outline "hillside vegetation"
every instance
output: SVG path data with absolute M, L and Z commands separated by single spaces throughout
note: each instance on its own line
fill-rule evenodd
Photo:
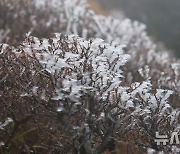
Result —
M 98 154 L 102 153 L 106 154 L 113 153 L 121 154 L 132 153 L 170 153 L 175 154 L 180 152 L 178 145 L 169 143 L 165 146 L 155 144 L 156 132 L 170 136 L 172 132 L 179 132 L 180 127 L 179 123 L 180 84 L 180 61 L 173 57 L 166 51 L 153 42 L 146 32 L 146 26 L 143 24 L 124 17 L 120 20 L 109 17 L 98 15 L 91 10 L 85 0 L 54 0 L 50 1 L 46 0 L 28 0 L 0 0 L 0 7 L 0 108 L 0 153 L 25 153 L 30 154 L 49 153 Z

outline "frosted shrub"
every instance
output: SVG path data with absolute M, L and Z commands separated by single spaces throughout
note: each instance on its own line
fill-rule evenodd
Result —
M 1 74 L 2 78 L 1 83 L 1 99 L 2 105 L 1 109 L 8 112 L 2 112 L 3 114 L 1 121 L 6 121 L 7 115 L 11 115 L 13 125 L 4 126 L 13 131 L 8 132 L 12 133 L 21 126 L 25 129 L 29 126 L 35 127 L 32 133 L 39 134 L 41 142 L 44 142 L 44 135 L 48 131 L 49 137 L 53 135 L 55 138 L 48 138 L 47 143 L 51 141 L 52 145 L 48 145 L 52 148 L 56 145 L 59 146 L 53 150 L 60 152 L 64 151 L 68 143 L 70 144 L 69 152 L 73 150 L 79 151 L 84 150 L 84 153 L 101 153 L 108 149 L 112 149 L 117 140 L 122 140 L 124 136 L 131 132 L 139 130 L 140 132 L 149 137 L 145 145 L 141 139 L 136 143 L 140 145 L 139 150 L 146 150 L 143 148 L 149 144 L 158 151 L 159 149 L 151 144 L 154 138 L 155 131 L 167 130 L 166 132 L 177 130 L 178 123 L 177 119 L 178 111 L 174 110 L 169 104 L 168 99 L 173 91 L 157 89 L 154 93 L 152 87 L 151 80 L 148 76 L 149 67 L 139 70 L 140 74 L 147 79 L 141 83 L 137 82 L 131 84 L 130 87 L 123 86 L 123 73 L 122 69 L 130 59 L 129 55 L 124 54 L 122 45 L 114 46 L 106 43 L 100 39 L 92 39 L 87 41 L 74 35 L 65 36 L 61 34 L 56 34 L 55 38 L 45 39 L 40 39 L 28 36 L 26 38 L 17 49 L 11 49 L 11 47 L 1 45 Z M 14 138 L 18 138 L 18 134 L 3 135 L 2 143 L 10 148 Z M 15 107 L 23 104 L 23 109 Z M 30 147 L 37 143 L 28 143 Z M 7 107 L 4 102 L 10 102 Z M 38 133 L 38 128 L 44 131 Z M 26 140 L 26 134 L 22 137 Z M 167 151 L 172 148 L 166 148 Z M 12 106 L 9 110 L 8 106 Z M 169 121 L 165 121 L 168 117 Z M 47 120 L 49 124 L 45 124 Z
M 137 153 L 157 151 L 168 153 L 175 153 L 179 150 L 177 145 L 157 146 L 154 141 L 156 132 L 163 133 L 170 136 L 172 132 L 179 132 L 179 117 L 180 83 L 179 79 L 180 64 L 178 60 L 169 55 L 169 53 L 159 48 L 146 33 L 146 26 L 136 21 L 132 21 L 124 17 L 118 20 L 111 17 L 106 17 L 95 14 L 88 6 L 86 1 L 82 0 L 58 0 L 49 1 L 45 0 L 41 1 L 37 0 L 31 1 L 20 0 L 14 1 L 2 0 L 0 3 L 0 42 L 3 42 L 0 46 L 0 114 L 0 146 L 3 152 L 34 152 L 44 153 L 48 151 L 50 153 L 86 153 L 121 152 L 124 150 L 123 145 L 127 145 L 128 149 L 136 149 Z M 52 38 L 52 33 L 56 33 Z
M 138 81 L 136 78 L 138 69 L 146 65 L 150 65 L 150 76 L 154 78 L 153 81 L 159 88 L 163 88 L 168 79 L 167 88 L 173 88 L 178 87 L 177 82 L 178 81 L 174 81 L 173 71 L 169 63 L 179 63 L 179 61 L 171 57 L 166 51 L 162 51 L 150 38 L 147 34 L 145 30 L 146 26 L 136 21 L 132 21 L 126 18 L 122 18 L 118 20 L 111 17 L 106 17 L 95 14 L 92 10 L 88 8 L 86 1 L 82 0 L 64 0 L 59 0 L 61 1 L 54 0 L 50 2 L 46 0 L 38 1 L 31 1 L 19 0 L 15 3 L 13 0 L 11 3 L 6 0 L 2 0 L 0 6 L 2 7 L 1 12 L 2 18 L 0 18 L 1 22 L 0 23 L 2 28 L 11 30 L 8 34 L 9 40 L 4 42 L 15 45 L 19 44 L 18 41 L 23 40 L 24 33 L 31 31 L 34 36 L 42 37 L 46 37 L 55 32 L 60 32 L 66 34 L 77 34 L 82 37 L 86 39 L 93 38 L 101 38 L 105 40 L 110 43 L 112 42 L 115 44 L 121 43 L 126 45 L 125 50 L 132 57 L 129 65 L 130 65 L 128 70 L 126 70 L 126 77 L 131 75 L 131 81 L 128 82 Z M 6 13 L 6 11 L 10 12 L 12 13 Z M 4 18 L 8 19 L 10 20 L 4 20 Z M 169 82 L 169 78 L 172 80 Z M 179 67 L 176 69 L 180 69 Z

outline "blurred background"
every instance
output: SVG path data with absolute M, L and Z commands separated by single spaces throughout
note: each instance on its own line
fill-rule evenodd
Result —
M 137 20 L 146 24 L 148 33 L 151 37 L 165 45 L 165 47 L 172 51 L 176 56 L 180 58 L 180 0 L 89 0 L 90 4 L 97 13 L 102 13 L 106 15 L 113 14 L 117 15 L 115 16 L 117 17 L 122 13 L 127 17 L 133 20 Z

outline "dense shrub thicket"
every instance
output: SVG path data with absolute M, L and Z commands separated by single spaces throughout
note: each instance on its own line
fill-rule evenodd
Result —
M 50 1 L 0 0 L 0 7 L 0 47 L 0 141 L 0 145 L 2 153 L 80 153 L 84 154 L 116 152 L 117 153 L 148 153 L 158 152 L 171 153 L 178 153 L 180 150 L 177 145 L 157 146 L 154 141 L 156 132 L 169 135 L 173 132 L 179 132 L 179 114 L 180 92 L 180 62 L 153 42 L 146 33 L 144 25 L 135 21 L 125 18 L 118 20 L 111 17 L 106 17 L 95 14 L 92 10 L 88 8 L 87 2 L 83 0 L 56 0 Z

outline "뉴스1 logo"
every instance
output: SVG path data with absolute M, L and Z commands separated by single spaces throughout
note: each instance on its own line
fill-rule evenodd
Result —
M 178 133 L 177 132 L 173 132 L 171 135 L 171 137 L 169 140 L 167 135 L 160 135 L 159 132 L 156 132 L 156 139 L 154 141 L 158 144 L 156 145 L 161 145 L 162 142 L 162 145 L 167 145 L 168 141 L 170 144 L 180 144 L 180 139 L 179 141 Z

